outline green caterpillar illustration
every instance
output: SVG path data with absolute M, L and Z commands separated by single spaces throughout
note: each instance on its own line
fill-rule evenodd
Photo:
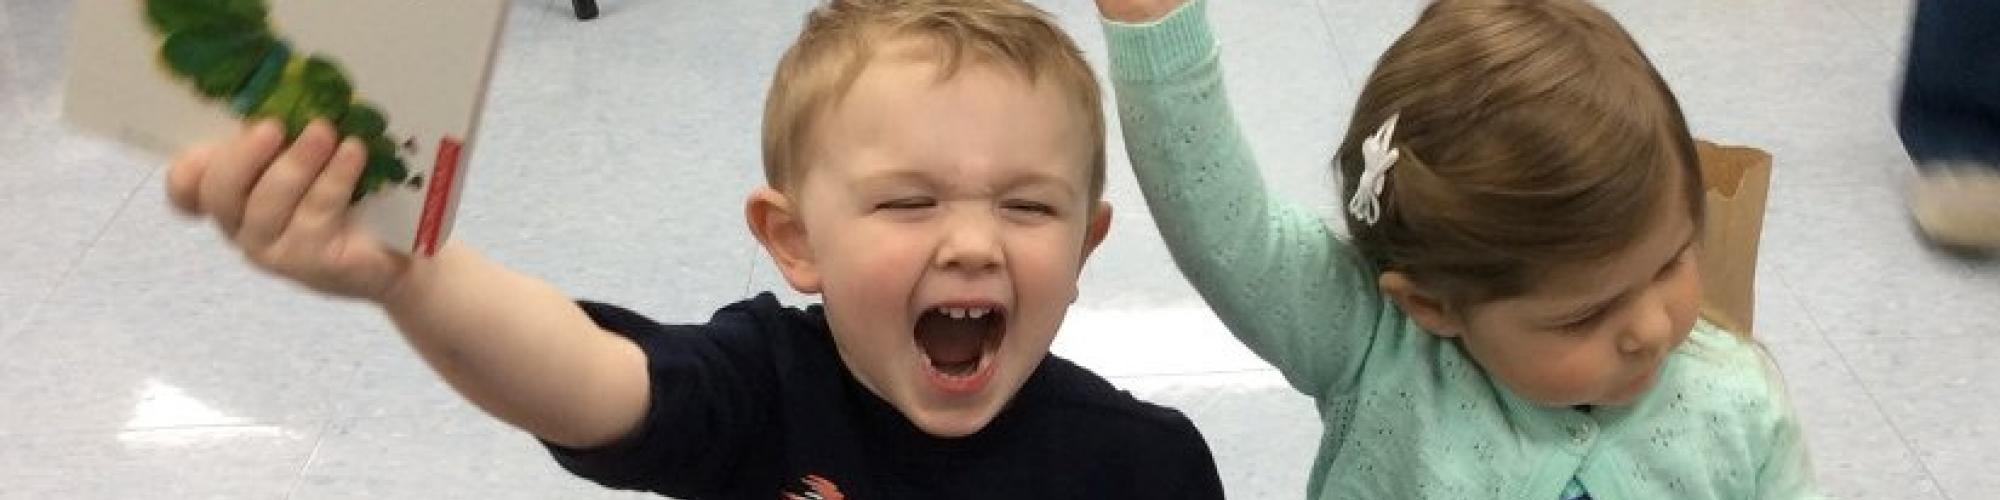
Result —
M 399 142 L 387 136 L 387 119 L 372 105 L 355 99 L 352 86 L 335 63 L 317 54 L 301 57 L 269 28 L 267 0 L 146 0 L 146 16 L 153 29 L 162 36 L 161 60 L 167 69 L 190 84 L 204 97 L 225 102 L 234 113 L 245 118 L 275 118 L 284 124 L 288 143 L 315 117 L 334 123 L 342 136 L 357 137 L 367 146 L 366 166 L 349 202 L 357 202 L 391 182 L 420 186 L 422 177 L 412 179 L 397 147 Z

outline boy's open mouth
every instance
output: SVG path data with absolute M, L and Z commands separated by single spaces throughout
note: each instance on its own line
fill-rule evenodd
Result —
M 1005 333 L 1005 314 L 1003 310 L 990 306 L 959 306 L 951 305 L 934 307 L 924 312 L 918 319 L 915 326 L 915 339 L 931 368 L 938 374 L 948 378 L 969 378 L 981 373 L 983 367 L 997 349 Z

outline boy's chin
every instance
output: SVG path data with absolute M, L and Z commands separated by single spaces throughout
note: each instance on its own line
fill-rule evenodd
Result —
M 963 438 L 977 433 L 990 424 L 998 412 L 998 406 L 991 410 L 979 409 L 933 411 L 917 410 L 917 412 L 905 411 L 904 415 L 916 427 L 927 435 L 940 438 Z
M 991 423 L 1018 391 L 1018 387 L 1005 388 L 989 387 L 986 392 L 971 398 L 953 401 L 921 400 L 895 402 L 896 409 L 914 426 L 927 435 L 940 438 L 961 438 L 978 433 Z

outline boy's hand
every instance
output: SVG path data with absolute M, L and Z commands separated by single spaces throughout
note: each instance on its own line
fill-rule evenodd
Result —
M 270 120 L 254 124 L 224 144 L 189 149 L 172 163 L 166 178 L 169 198 L 181 210 L 193 215 L 210 217 L 256 267 L 328 294 L 380 301 L 409 274 L 410 259 L 387 248 L 383 242 L 347 219 L 350 196 L 365 163 L 366 148 L 357 140 L 336 141 L 334 128 L 323 120 L 314 120 L 287 150 L 280 151 L 284 141 L 282 126 Z
M 647 356 L 633 341 L 599 328 L 576 303 L 549 284 L 488 261 L 470 249 L 449 243 L 434 256 L 418 261 L 396 252 L 348 218 L 350 196 L 365 166 L 366 147 L 354 138 L 336 143 L 334 127 L 316 120 L 286 149 L 280 125 L 264 121 L 217 147 L 190 149 L 172 164 L 167 175 L 168 196 L 181 210 L 210 218 L 257 267 L 329 294 L 376 301 L 409 342 L 455 390 L 486 411 L 545 440 L 572 448 L 595 448 L 628 435 L 643 422 L 651 401 Z
M 1183 4 L 1186 0 L 1095 0 L 1096 4 L 1101 15 L 1107 19 L 1128 23 L 1143 23 L 1157 20 L 1165 16 Z

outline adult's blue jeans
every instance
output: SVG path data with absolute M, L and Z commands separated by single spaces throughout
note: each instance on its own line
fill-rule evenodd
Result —
M 1980 165 L 2000 173 L 2000 0 L 1918 0 L 1898 114 L 1898 131 L 1906 150 L 1920 168 L 1934 168 L 1945 165 Z

